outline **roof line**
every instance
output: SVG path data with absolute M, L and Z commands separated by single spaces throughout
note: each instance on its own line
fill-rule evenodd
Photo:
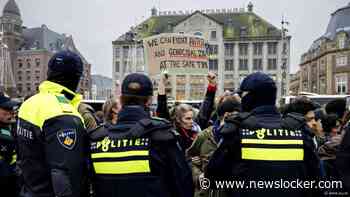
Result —
M 189 15 L 183 19 L 177 22 L 175 25 L 177 25 L 186 20 L 194 15 L 198 13 L 218 23 L 219 24 L 223 25 L 225 23 L 223 23 L 212 17 L 206 14 L 201 12 L 202 11 L 197 10 L 196 11 Z

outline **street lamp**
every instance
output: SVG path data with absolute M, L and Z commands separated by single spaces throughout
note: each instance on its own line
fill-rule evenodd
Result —
M 284 16 L 282 16 L 281 26 L 282 32 L 282 63 L 281 67 L 282 71 L 281 90 L 282 97 L 283 96 L 285 96 L 287 92 L 286 93 L 287 75 L 288 73 L 287 68 L 287 61 L 288 61 L 286 57 L 287 57 L 287 50 L 286 35 L 288 31 L 289 30 L 285 27 L 289 25 L 289 22 L 285 20 Z

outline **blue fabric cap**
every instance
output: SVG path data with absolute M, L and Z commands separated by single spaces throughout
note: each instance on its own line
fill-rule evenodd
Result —
M 122 83 L 122 95 L 141 96 L 152 96 L 153 94 L 153 86 L 152 82 L 149 77 L 143 74 L 137 73 L 133 73 L 126 76 Z
M 83 75 L 83 63 L 81 59 L 78 54 L 75 53 L 70 51 L 61 51 L 53 55 L 48 64 L 48 79 L 55 78 L 63 75 L 66 77 L 79 77 Z
M 252 74 L 251 74 L 246 77 L 241 84 L 240 89 L 240 91 L 259 92 L 271 91 L 275 91 L 277 90 L 276 85 L 272 78 L 271 79 L 268 75 L 261 72 L 257 72 Z
M 13 108 L 14 107 L 19 105 L 21 103 L 10 99 L 9 97 L 5 96 L 3 92 L 0 92 L 0 108 L 8 110 L 12 110 Z

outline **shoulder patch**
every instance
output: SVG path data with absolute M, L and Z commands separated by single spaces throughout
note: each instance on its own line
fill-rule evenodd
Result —
M 56 95 L 56 97 L 59 102 L 59 103 L 68 104 L 69 104 L 69 103 L 68 99 L 64 96 L 62 96 Z
M 75 145 L 77 140 L 76 139 L 77 136 L 76 131 L 75 129 L 64 129 L 57 132 L 57 138 L 60 144 L 65 148 L 71 150 L 73 149 Z
M 10 131 L 6 129 L 2 129 L 1 128 L 0 133 L 7 136 L 12 136 Z

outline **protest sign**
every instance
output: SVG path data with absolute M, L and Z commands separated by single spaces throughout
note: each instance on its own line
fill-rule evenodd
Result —
M 170 74 L 206 74 L 208 71 L 208 58 L 206 54 L 205 45 L 205 40 L 201 37 L 191 35 L 171 33 L 164 33 L 166 34 L 161 34 L 144 39 L 143 43 L 145 51 L 146 61 L 148 68 L 148 73 L 152 76 L 156 75 L 165 70 Z

